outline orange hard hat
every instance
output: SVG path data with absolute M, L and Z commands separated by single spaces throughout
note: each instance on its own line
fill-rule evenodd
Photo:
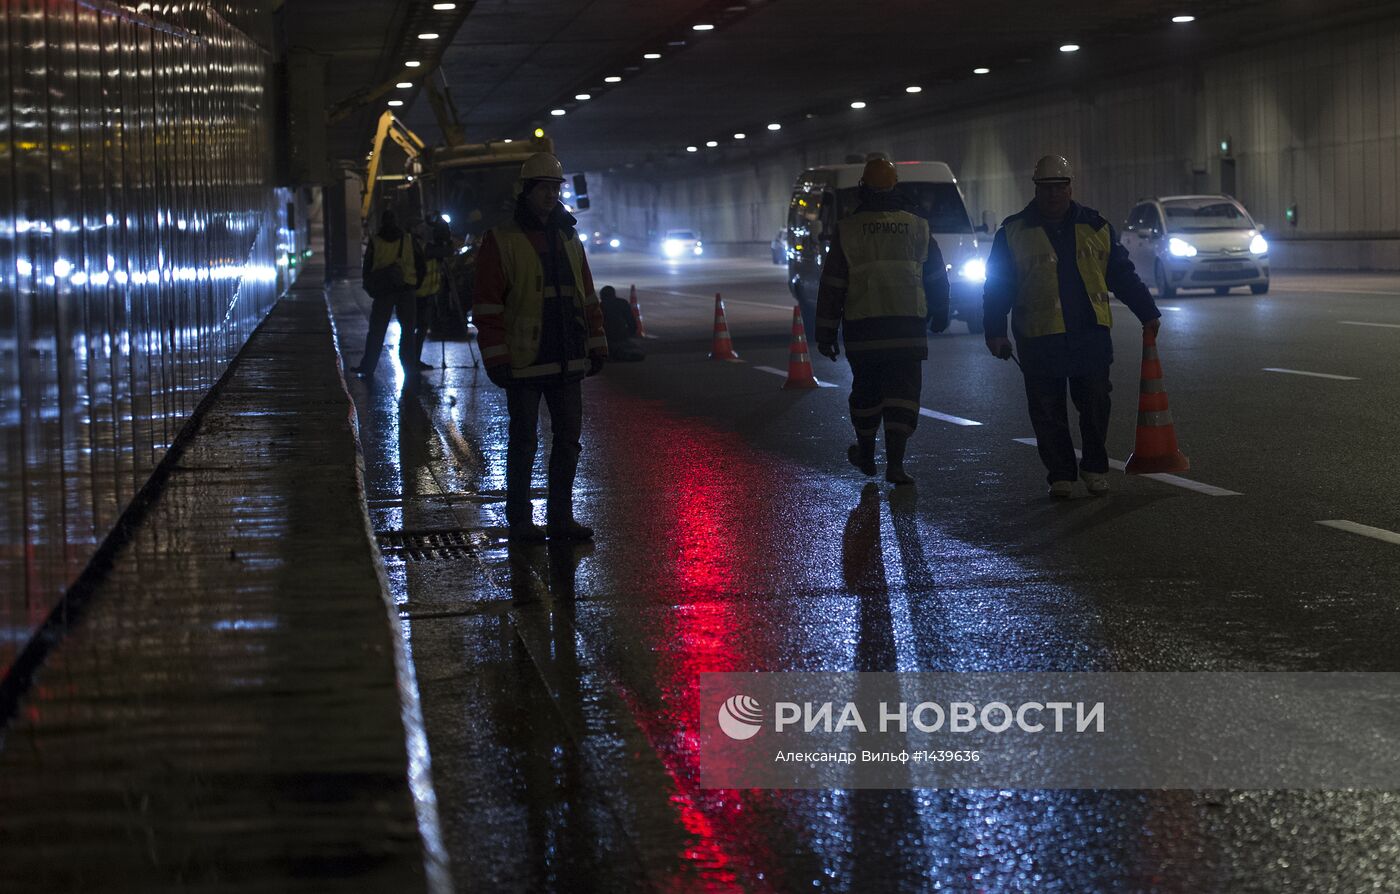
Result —
M 872 189 L 885 190 L 893 188 L 897 182 L 897 174 L 895 166 L 888 159 L 872 159 L 865 164 L 861 180 L 862 184 Z

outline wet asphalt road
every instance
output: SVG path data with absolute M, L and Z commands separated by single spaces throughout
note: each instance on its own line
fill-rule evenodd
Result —
M 351 385 L 358 404 L 371 508 L 416 664 L 445 835 L 461 890 L 1212 891 L 1388 891 L 1400 886 L 1400 795 L 1391 792 L 719 791 L 700 789 L 695 755 L 697 674 L 706 671 L 989 670 L 1400 670 L 1400 545 L 1318 523 L 1337 520 L 1399 532 L 1400 277 L 1278 275 L 1270 296 L 1190 294 L 1165 302 L 1159 348 L 1189 479 L 1229 495 L 1111 473 L 1112 497 L 1051 502 L 1033 446 L 1016 367 L 992 359 L 960 323 L 931 341 L 921 406 L 980 425 L 923 418 L 909 450 L 915 489 L 869 484 L 845 463 L 847 366 L 814 356 L 819 377 L 840 387 L 787 393 L 763 366 L 786 369 L 791 307 L 780 268 L 757 261 L 699 260 L 676 266 L 626 253 L 592 257 L 597 284 L 637 285 L 650 338 L 645 363 L 612 365 L 585 385 L 586 422 L 576 510 L 599 529 L 595 546 L 507 551 L 501 539 L 505 420 L 502 395 L 473 368 L 466 342 L 446 345 L 448 369 L 427 374 L 434 390 L 400 404 L 386 358 L 374 386 Z M 1133 446 L 1141 328 L 1118 305 L 1111 458 L 1125 461 Z M 332 294 L 346 360 L 358 360 L 367 300 L 347 288 Z M 708 362 L 713 292 L 723 292 L 739 363 Z

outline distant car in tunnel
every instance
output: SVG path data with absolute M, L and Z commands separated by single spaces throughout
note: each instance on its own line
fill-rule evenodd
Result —
M 591 239 L 591 249 L 597 251 L 605 250 L 615 252 L 622 251 L 624 243 L 619 234 L 610 229 L 593 231 Z
M 985 258 L 990 246 L 980 245 L 952 170 L 946 163 L 931 161 L 895 162 L 899 178 L 896 189 L 907 196 L 927 221 L 949 268 L 951 316 L 965 323 L 969 332 L 980 333 L 983 327 L 981 298 L 985 275 Z M 808 336 L 815 331 L 815 306 L 822 265 L 838 220 L 854 212 L 859 203 L 859 183 L 864 167 L 863 162 L 811 168 L 801 173 L 794 184 L 785 231 L 789 286 L 801 309 Z
M 1213 289 L 1217 294 L 1226 295 L 1233 287 L 1248 286 L 1254 294 L 1266 294 L 1270 288 L 1268 245 L 1261 228 L 1238 201 L 1227 195 L 1187 195 L 1146 198 L 1133 206 L 1120 238 L 1140 276 L 1154 285 L 1160 298 L 1172 298 L 1180 289 Z
M 675 260 L 687 257 L 700 257 L 703 253 L 703 243 L 694 231 L 687 229 L 668 229 L 660 242 L 660 250 L 662 255 L 668 259 Z

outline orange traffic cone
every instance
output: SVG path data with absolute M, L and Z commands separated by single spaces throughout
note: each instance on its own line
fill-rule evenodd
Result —
M 629 301 L 632 313 L 636 322 L 637 332 L 637 336 L 643 338 L 647 337 L 643 322 L 643 316 L 639 305 L 635 283 L 630 288 Z
M 1139 409 L 1135 448 L 1126 465 L 1125 472 L 1129 474 L 1144 474 L 1182 472 L 1190 470 L 1189 460 L 1179 449 L 1162 376 L 1162 370 L 1157 351 L 1155 334 L 1144 330 Z
M 805 334 L 805 330 L 800 307 L 794 307 L 788 375 L 782 389 L 811 389 L 820 387 L 815 378 Z
M 739 357 L 734 351 L 725 319 L 724 308 L 720 293 L 716 293 L 715 302 L 714 330 L 712 352 L 708 355 L 711 360 L 739 361 Z

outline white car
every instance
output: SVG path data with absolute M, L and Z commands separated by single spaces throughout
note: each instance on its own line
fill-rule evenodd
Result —
M 687 229 L 671 229 L 666 231 L 660 245 L 662 254 L 669 259 L 676 259 L 693 256 L 697 257 L 703 255 L 703 245 L 697 234 Z
M 1159 297 L 1172 298 L 1179 289 L 1213 289 L 1218 294 L 1227 294 L 1232 287 L 1248 286 L 1253 294 L 1267 294 L 1269 287 L 1268 243 L 1244 206 L 1228 195 L 1188 195 L 1143 199 L 1133 207 L 1120 238 L 1141 278 L 1154 284 Z

